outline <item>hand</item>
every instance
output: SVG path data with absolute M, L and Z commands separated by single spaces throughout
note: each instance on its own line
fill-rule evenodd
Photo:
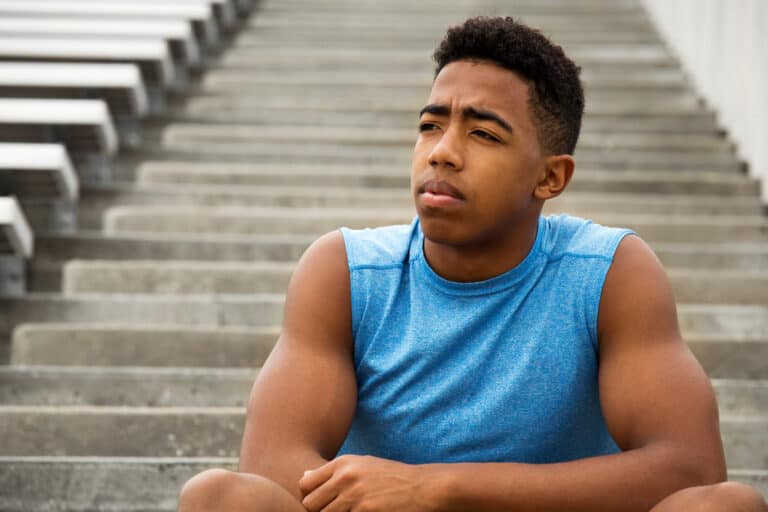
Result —
M 368 456 L 345 455 L 331 461 L 315 470 L 306 472 L 299 482 L 299 486 L 304 496 L 302 503 L 309 512 L 354 512 L 358 511 L 375 512 L 424 512 L 437 510 L 435 497 L 429 494 L 428 486 L 429 481 L 427 466 L 416 466 Z

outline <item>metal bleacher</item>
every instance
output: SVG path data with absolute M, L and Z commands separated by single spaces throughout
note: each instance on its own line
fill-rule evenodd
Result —
M 141 148 L 143 124 L 164 115 L 170 98 L 182 95 L 205 67 L 209 56 L 215 56 L 256 4 L 255 0 L 19 0 L 0 0 L 0 195 L 0 294 L 19 295 L 25 293 L 24 262 L 31 257 L 35 230 L 67 233 L 77 229 L 77 206 L 80 184 L 103 184 L 111 182 L 113 162 L 120 152 Z

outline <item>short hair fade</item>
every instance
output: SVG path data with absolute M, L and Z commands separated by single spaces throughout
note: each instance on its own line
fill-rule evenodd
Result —
M 475 17 L 467 20 L 461 25 L 450 28 L 434 53 L 433 58 L 437 65 L 435 75 L 452 62 L 462 60 L 488 61 L 516 73 L 529 84 L 530 97 L 529 101 L 540 144 L 543 150 L 552 154 L 573 154 L 578 140 L 584 108 L 584 91 L 579 77 L 580 69 L 565 54 L 561 47 L 553 43 L 539 31 L 531 28 L 509 17 Z

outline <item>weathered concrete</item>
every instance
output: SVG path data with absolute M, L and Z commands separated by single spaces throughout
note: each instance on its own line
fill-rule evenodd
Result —
M 176 234 L 169 236 L 147 234 L 143 235 L 106 235 L 95 232 L 81 232 L 71 236 L 49 234 L 37 238 L 36 268 L 42 270 L 69 259 L 163 259 L 217 261 L 252 261 L 256 260 L 295 261 L 315 238 L 315 235 L 251 235 L 231 238 Z M 736 243 L 725 245 L 710 243 L 695 244 L 676 242 L 656 242 L 652 247 L 665 265 L 671 267 L 751 269 L 768 268 L 768 246 L 764 243 Z
M 0 333 L 8 333 L 19 324 L 37 322 L 91 322 L 96 324 L 113 323 L 144 323 L 225 326 L 231 325 L 252 326 L 274 325 L 282 320 L 283 296 L 274 294 L 201 296 L 113 295 L 94 295 L 65 298 L 57 294 L 29 294 L 25 297 L 16 299 L 0 298 Z
M 161 407 L 202 407 L 207 406 L 230 407 L 244 407 L 247 403 L 250 389 L 257 373 L 257 369 L 169 368 L 143 367 L 102 368 L 98 367 L 17 366 L 0 369 L 0 404 L 5 405 Z
M 691 329 L 685 333 L 685 338 L 693 352 L 711 378 L 768 379 L 768 336 L 762 335 L 760 327 L 754 326 L 743 330 L 740 335 L 722 331 L 709 333 L 705 330 L 699 330 Z M 738 322 L 737 318 L 732 321 Z
M 392 209 L 369 210 L 333 209 L 314 209 L 222 207 L 172 207 L 150 206 L 134 207 L 126 206 L 110 208 L 105 215 L 104 226 L 106 233 L 197 233 L 237 235 L 293 232 L 319 235 L 345 225 L 351 228 L 362 228 L 410 222 L 414 215 L 413 209 L 396 210 Z M 768 220 L 762 217 L 724 216 L 677 216 L 672 220 L 668 216 L 650 214 L 630 215 L 598 214 L 594 216 L 594 220 L 605 225 L 630 227 L 651 242 L 686 242 L 699 243 L 719 241 L 768 242 Z
M 176 510 L 178 493 L 184 482 L 200 471 L 213 467 L 236 468 L 237 461 L 233 458 L 207 457 L 203 458 L 159 457 L 126 458 L 76 457 L 48 457 L 0 457 L 0 488 L 14 491 L 0 493 L 0 509 L 10 512 L 30 512 L 94 511 L 107 512 L 155 512 Z
M 193 475 L 205 469 L 217 467 L 233 470 L 238 462 L 233 458 L 204 457 L 196 458 L 161 458 L 153 457 L 131 458 L 101 457 L 0 457 L 0 488 L 16 490 L 12 495 L 0 494 L 0 509 L 10 512 L 60 512 L 64 510 L 84 510 L 106 512 L 156 512 L 175 511 L 178 493 L 183 483 Z M 764 495 L 768 495 L 768 471 L 748 470 L 731 470 L 728 475 L 732 479 L 757 485 Z M 40 492 L 41 486 L 47 490 L 44 496 Z M 106 494 L 105 489 L 112 490 Z
M 264 262 L 219 262 L 151 261 L 124 261 L 74 260 L 65 264 L 63 274 L 63 294 L 69 296 L 88 294 L 162 294 L 167 295 L 285 293 L 294 267 L 292 263 Z M 668 273 L 677 301 L 696 303 L 768 304 L 768 271 L 726 270 L 671 268 Z
M 279 335 L 279 326 L 256 326 L 176 325 L 152 324 L 148 322 L 141 324 L 122 324 L 68 323 L 22 324 L 14 330 L 12 340 L 11 363 L 21 365 L 188 367 L 243 367 L 252 368 L 263 364 Z
M 336 127 L 319 128 L 300 126 L 256 126 L 249 124 L 227 124 L 213 125 L 198 123 L 177 123 L 166 126 L 161 135 L 163 142 L 169 144 L 195 142 L 205 145 L 220 142 L 261 142 L 290 143 L 298 139 L 304 143 L 315 142 L 333 143 L 346 145 L 373 144 L 384 146 L 412 146 L 416 138 L 415 129 L 369 129 L 362 131 L 356 128 Z M 579 140 L 579 150 L 606 149 L 621 151 L 627 149 L 641 149 L 649 151 L 699 152 L 733 152 L 733 144 L 724 138 L 710 135 L 692 134 L 618 133 L 596 135 L 584 133 Z
M 244 422 L 244 410 L 240 408 L 210 407 L 198 408 L 181 407 L 163 408 L 73 406 L 69 407 L 23 406 L 0 406 L 0 455 L 11 456 L 27 455 L 94 456 L 147 456 L 162 457 L 237 456 Z M 721 430 L 728 460 L 733 467 L 756 468 L 768 466 L 767 455 L 761 451 L 765 429 L 768 428 L 768 417 L 750 416 L 726 416 L 721 419 Z
M 262 261 L 258 262 L 223 262 L 145 261 L 90 261 L 74 260 L 65 264 L 63 275 L 63 295 L 102 294 L 106 293 L 183 295 L 190 294 L 246 294 L 275 292 L 284 294 L 294 267 L 292 263 Z

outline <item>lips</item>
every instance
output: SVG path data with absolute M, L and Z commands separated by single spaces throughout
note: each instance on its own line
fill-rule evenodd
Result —
M 419 189 L 419 194 L 428 193 L 437 196 L 447 196 L 456 199 L 461 200 L 465 199 L 464 195 L 454 186 L 444 181 L 432 180 L 427 180 Z

